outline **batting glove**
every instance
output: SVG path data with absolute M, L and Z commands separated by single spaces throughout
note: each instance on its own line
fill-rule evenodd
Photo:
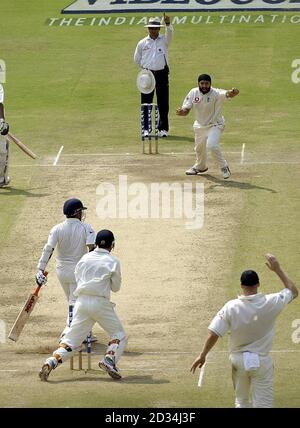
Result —
M 40 270 L 36 273 L 35 277 L 36 283 L 40 286 L 45 285 L 47 282 L 47 277 L 44 273 L 44 271 Z
M 7 124 L 3 118 L 1 119 L 0 120 L 0 134 L 3 135 L 7 135 L 9 131 L 9 127 L 8 122 Z

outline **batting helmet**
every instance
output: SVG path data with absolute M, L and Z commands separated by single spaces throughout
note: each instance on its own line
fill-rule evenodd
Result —
M 83 206 L 82 202 L 79 199 L 73 198 L 72 199 L 66 200 L 63 207 L 63 211 L 64 215 L 69 216 L 73 216 L 79 213 L 80 211 L 84 210 L 88 209 L 87 208 Z
M 98 232 L 96 238 L 96 245 L 100 248 L 109 248 L 113 244 L 115 239 L 113 233 L 109 230 L 108 230 L 105 229 Z

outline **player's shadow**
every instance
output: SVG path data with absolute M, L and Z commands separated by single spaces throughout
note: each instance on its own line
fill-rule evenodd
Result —
M 53 378 L 47 381 L 50 384 L 60 384 L 64 383 L 85 382 L 93 382 L 110 383 L 114 382 L 114 384 L 166 384 L 171 382 L 165 379 L 153 379 L 152 375 L 131 375 L 129 376 L 123 375 L 124 377 L 120 380 L 117 381 L 112 379 L 107 375 L 106 377 L 103 372 L 99 370 L 92 370 L 87 373 L 83 378 L 83 376 L 74 378 L 74 375 L 67 379 L 53 380 Z M 94 376 L 89 375 L 93 374 Z
M 4 186 L 6 187 L 0 188 L 0 197 L 3 196 L 19 196 L 32 197 L 36 198 L 48 196 L 51 195 L 48 193 L 35 193 L 30 190 L 34 191 L 39 189 L 40 188 L 31 189 L 25 190 L 27 189 L 20 189 L 9 186 Z
M 107 344 L 104 344 L 97 342 L 93 343 L 92 344 L 92 350 L 98 355 L 104 355 L 106 351 L 107 347 Z M 125 350 L 123 355 L 129 357 L 137 357 L 143 355 L 143 353 L 142 352 L 138 352 L 130 351 Z
M 204 174 L 200 176 L 211 182 L 215 183 L 215 185 L 211 185 L 207 191 L 208 192 L 212 191 L 215 188 L 220 186 L 224 187 L 233 188 L 237 188 L 243 190 L 253 190 L 255 189 L 260 190 L 264 190 L 273 193 L 279 193 L 275 190 L 267 187 L 255 185 L 250 183 L 237 181 L 230 179 L 227 181 L 223 179 L 220 179 L 209 174 Z
M 195 141 L 193 137 L 180 136 L 176 135 L 169 134 L 167 138 L 165 139 L 168 141 L 185 141 L 194 143 L 194 141 Z M 164 138 L 161 138 L 161 140 L 164 140 Z

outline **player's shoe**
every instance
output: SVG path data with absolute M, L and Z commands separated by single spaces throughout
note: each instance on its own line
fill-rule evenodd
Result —
M 10 177 L 5 177 L 7 178 L 4 178 L 3 182 L 0 183 L 0 187 L 2 187 L 7 186 L 10 182 Z
M 168 136 L 168 132 L 166 130 L 163 130 L 159 131 L 159 136 L 162 138 L 166 138 Z
M 105 371 L 114 379 L 118 380 L 122 378 L 121 373 L 120 375 L 119 371 L 115 365 L 114 361 L 115 360 L 108 356 L 105 356 L 103 360 L 98 363 L 100 364 L 98 364 L 101 369 Z
M 46 382 L 48 379 L 50 373 L 53 369 L 57 367 L 57 360 L 53 357 L 47 359 L 41 369 L 39 373 L 40 380 Z
M 221 173 L 222 171 L 223 177 L 224 179 L 228 179 L 231 175 L 231 174 L 230 170 L 228 166 L 221 168 Z
M 207 168 L 203 170 L 198 169 L 194 167 L 191 167 L 190 169 L 186 171 L 186 175 L 195 175 L 203 173 L 209 170 L 207 169 L 209 168 Z

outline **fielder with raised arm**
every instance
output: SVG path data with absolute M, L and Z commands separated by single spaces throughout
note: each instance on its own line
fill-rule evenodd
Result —
M 47 358 L 40 371 L 39 376 L 42 381 L 47 381 L 50 372 L 60 364 L 72 357 L 75 351 L 80 349 L 83 341 L 96 322 L 109 334 L 110 340 L 104 358 L 98 363 L 100 368 L 106 372 L 114 379 L 121 379 L 121 375 L 116 365 L 123 353 L 127 342 L 126 334 L 118 317 L 115 311 L 115 305 L 110 300 L 111 291 L 118 292 L 121 286 L 121 272 L 119 260 L 110 254 L 115 244 L 115 239 L 113 233 L 109 230 L 102 230 L 97 233 L 96 242 L 97 248 L 93 251 L 83 256 L 76 266 L 75 274 L 78 285 L 74 294 L 77 298 L 74 309 L 74 315 L 72 323 L 62 340 L 58 349 L 54 352 L 52 357 Z
M 36 281 L 38 285 L 42 285 L 46 284 L 47 280 L 45 273 L 46 267 L 52 255 L 55 248 L 57 247 L 56 265 L 56 270 L 57 276 L 66 296 L 69 306 L 72 310 L 76 300 L 74 293 L 77 286 L 74 272 L 76 265 L 83 255 L 95 248 L 95 241 L 96 235 L 91 225 L 83 223 L 85 216 L 85 210 L 87 209 L 79 199 L 73 198 L 65 201 L 63 208 L 63 213 L 66 217 L 65 221 L 54 226 L 50 232 L 47 243 L 43 249 L 41 257 L 38 263 L 38 271 L 36 274 Z M 69 314 L 66 322 L 69 327 Z
M 9 148 L 9 143 L 6 137 L 9 131 L 9 124 L 5 121 L 4 106 L 4 90 L 2 85 L 0 83 L 0 187 L 8 185 L 10 181 L 8 174 L 8 170 Z
M 224 179 L 228 179 L 231 174 L 228 164 L 222 153 L 219 141 L 222 133 L 225 127 L 225 120 L 221 113 L 222 107 L 225 100 L 233 98 L 239 94 L 239 90 L 235 88 L 228 90 L 213 88 L 211 85 L 211 77 L 207 74 L 201 74 L 198 78 L 198 87 L 192 88 L 185 98 L 182 107 L 176 109 L 176 114 L 180 116 L 187 116 L 192 108 L 195 114 L 195 120 L 193 125 L 195 136 L 195 144 L 194 148 L 196 155 L 196 163 L 190 169 L 186 171 L 186 175 L 195 175 L 203 173 L 208 170 L 207 161 L 207 149 L 209 149 L 217 162 L 221 170 Z
M 202 351 L 192 364 L 191 370 L 194 374 L 197 367 L 201 368 L 204 364 L 208 353 L 216 343 L 218 339 L 230 331 L 230 359 L 232 367 L 232 376 L 236 399 L 235 400 L 235 408 L 255 407 L 260 408 L 269 408 L 273 406 L 273 363 L 270 354 L 275 328 L 276 318 L 289 303 L 298 296 L 298 289 L 281 268 L 277 259 L 272 254 L 266 254 L 266 264 L 270 270 L 275 272 L 285 286 L 280 292 L 269 294 L 257 293 L 260 285 L 259 278 L 256 272 L 251 270 L 244 271 L 241 276 L 242 295 L 237 298 L 226 303 L 214 318 L 208 327 L 209 333 Z

